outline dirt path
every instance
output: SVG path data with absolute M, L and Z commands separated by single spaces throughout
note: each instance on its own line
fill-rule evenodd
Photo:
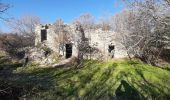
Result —
M 75 57 L 73 57 L 66 59 L 62 60 L 58 63 L 57 64 L 53 64 L 52 67 L 55 68 L 66 67 L 67 65 L 71 65 L 73 61 L 74 62 L 75 61 Z

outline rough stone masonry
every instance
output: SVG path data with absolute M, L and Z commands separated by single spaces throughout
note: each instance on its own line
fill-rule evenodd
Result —
M 66 58 L 71 58 L 69 57 L 73 56 L 77 57 L 78 55 L 79 50 L 78 49 L 78 45 L 80 38 L 82 34 L 81 34 L 80 30 L 77 30 L 77 26 L 75 25 L 70 25 L 64 24 L 63 29 L 67 32 L 63 33 L 63 30 L 61 33 L 57 32 L 56 34 L 56 28 L 55 30 L 54 25 L 48 24 L 45 25 L 40 25 L 36 26 L 35 31 L 36 35 L 35 42 L 35 46 L 40 45 L 45 45 L 52 49 L 53 51 L 57 52 L 62 56 Z M 84 31 L 84 38 L 86 39 L 86 43 L 88 43 L 88 45 L 86 48 L 90 47 L 92 50 L 92 47 L 94 51 L 90 50 L 90 52 L 85 52 L 87 53 L 83 56 L 86 58 L 90 58 L 88 57 L 95 59 L 101 58 L 103 59 L 118 58 L 122 58 L 127 57 L 127 54 L 125 48 L 118 42 L 120 41 L 115 41 L 114 38 L 115 32 L 113 31 L 104 31 L 101 29 L 92 29 L 89 31 Z M 70 38 L 63 42 L 62 47 L 58 42 L 58 40 L 62 41 L 62 37 L 58 37 L 62 35 L 60 34 L 64 34 L 62 36 L 66 36 Z

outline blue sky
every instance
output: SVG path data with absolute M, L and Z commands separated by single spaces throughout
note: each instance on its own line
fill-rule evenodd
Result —
M 124 7 L 122 2 L 120 1 L 122 0 L 0 0 L 4 3 L 7 3 L 11 5 L 12 7 L 8 10 L 7 15 L 11 17 L 18 18 L 24 15 L 32 15 L 39 16 L 42 20 L 43 22 L 48 23 L 53 23 L 57 18 L 61 18 L 67 23 L 71 22 L 73 19 L 79 16 L 83 13 L 90 13 L 96 18 L 105 17 L 111 15 L 113 15 L 121 11 Z M 4 22 L 0 22 L 0 30 L 4 31 L 8 31 L 8 30 L 4 24 L 2 23 Z

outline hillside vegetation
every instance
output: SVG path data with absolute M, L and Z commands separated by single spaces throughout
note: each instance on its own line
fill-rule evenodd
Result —
M 18 97 L 22 98 L 27 98 L 33 100 L 55 100 L 66 99 L 70 100 L 84 99 L 91 100 L 95 99 L 108 100 L 114 100 L 112 99 L 121 100 L 119 99 L 128 100 L 140 100 L 147 99 L 166 100 L 170 99 L 170 86 L 169 88 L 170 80 L 170 74 L 169 65 L 167 65 L 167 69 L 163 69 L 159 68 L 136 61 L 118 60 L 109 61 L 105 62 L 101 62 L 92 60 L 85 60 L 81 68 L 77 68 L 73 66 L 68 68 L 41 68 L 36 64 L 30 64 L 25 67 L 18 67 L 21 65 L 13 63 L 12 64 L 1 62 L 0 69 L 1 67 L 0 74 L 0 79 L 1 89 L 3 86 L 5 92 L 1 91 L 1 98 L 5 96 L 5 99 L 17 98 Z

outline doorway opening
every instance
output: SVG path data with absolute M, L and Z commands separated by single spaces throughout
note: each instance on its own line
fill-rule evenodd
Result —
M 109 57 L 110 55 L 112 59 L 113 57 L 114 59 L 115 47 L 115 46 L 111 44 L 111 45 L 108 46 Z
M 66 56 L 65 57 L 66 59 L 71 57 L 72 55 L 72 45 L 73 44 L 69 43 L 65 45 L 66 51 Z
M 43 30 L 41 30 L 41 42 L 44 42 L 42 41 L 47 40 L 47 30 L 45 29 Z

